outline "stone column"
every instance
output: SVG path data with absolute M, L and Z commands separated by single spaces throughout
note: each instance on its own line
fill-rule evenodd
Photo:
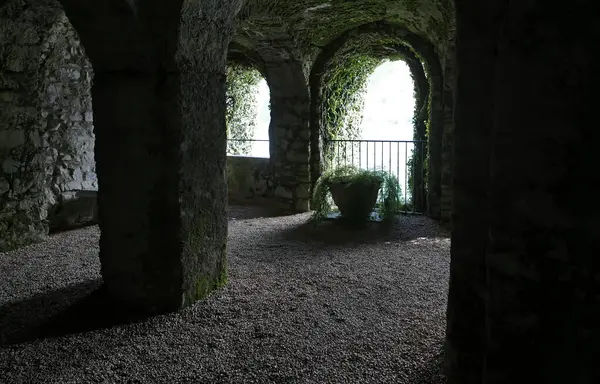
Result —
M 182 248 L 180 239 L 181 225 L 179 203 L 179 147 L 181 128 L 176 109 L 179 75 L 173 74 L 166 84 L 153 73 L 104 73 L 96 71 L 92 93 L 96 141 L 95 150 L 97 175 L 99 183 L 98 201 L 100 233 L 100 256 L 104 285 L 113 296 L 140 306 L 160 310 L 181 305 L 182 268 L 181 259 Z
M 428 135 L 428 162 L 427 183 L 428 187 L 427 202 L 427 215 L 435 219 L 440 219 L 441 211 L 441 189 L 442 167 L 442 147 L 443 125 L 443 86 L 444 82 L 443 75 L 439 62 L 439 58 L 434 53 L 430 53 L 426 56 L 431 58 L 428 62 L 428 66 L 431 86 L 430 93 L 431 102 L 429 130 Z
M 129 12 L 103 4 L 97 11 L 80 9 L 82 3 L 65 1 L 65 9 L 79 33 L 93 65 L 95 74 L 92 96 L 96 142 L 95 151 L 99 186 L 98 199 L 102 274 L 106 290 L 112 296 L 134 307 L 153 312 L 176 310 L 197 300 L 226 281 L 226 240 L 227 236 L 225 166 L 226 131 L 225 126 L 225 60 L 233 13 L 230 2 L 216 1 L 175 3 L 143 4 Z
M 181 86 L 179 102 L 179 110 L 181 122 L 181 135 L 178 147 L 181 151 L 179 175 L 179 211 L 181 219 L 181 230 L 180 237 L 183 247 L 181 255 L 182 287 L 185 305 L 202 298 L 212 290 L 227 282 L 227 259 L 226 255 L 227 233 L 227 211 L 226 152 L 227 138 L 225 114 L 226 110 L 226 66 L 227 50 L 231 39 L 235 9 L 241 2 L 237 0 L 213 0 L 200 2 L 185 0 L 182 13 L 177 60 L 181 75 Z
M 275 190 L 275 196 L 280 202 L 282 207 L 294 212 L 306 212 L 309 208 L 309 191 L 310 187 L 309 170 L 309 141 L 310 137 L 309 124 L 309 107 L 308 86 L 302 70 L 302 63 L 292 60 L 282 62 L 267 62 L 266 70 L 269 79 L 271 102 L 271 123 L 269 128 L 271 161 Z
M 451 224 L 452 202 L 453 157 L 454 145 L 454 95 L 456 79 L 456 52 L 456 30 L 453 28 L 450 33 L 450 37 L 446 49 L 446 56 L 444 68 L 444 81 L 443 98 L 444 102 L 443 113 L 443 123 L 441 165 L 441 222 L 445 224 Z
M 598 184 L 596 148 L 599 137 L 598 129 L 590 124 L 597 108 L 591 101 L 599 82 L 591 61 L 598 42 L 590 27 L 595 25 L 591 4 L 573 8 L 542 2 L 510 3 L 496 1 L 482 5 L 475 0 L 457 3 L 458 37 L 457 57 L 459 66 L 456 118 L 451 282 L 448 312 L 449 383 L 597 383 L 598 332 L 598 296 L 600 217 L 594 186 Z
M 599 383 L 600 373 L 597 367 L 600 292 L 599 267 L 600 214 L 597 203 L 598 167 L 598 149 L 597 112 L 592 100 L 598 89 L 597 65 L 593 66 L 592 59 L 599 43 L 592 2 L 580 2 L 577 8 L 539 1 L 506 4 L 496 1 L 502 7 L 495 20 L 502 20 L 497 26 L 495 78 L 493 88 L 494 103 L 490 173 L 491 181 L 489 194 L 490 226 L 486 256 L 488 294 L 487 299 L 485 381 L 490 384 L 527 382 L 554 383 Z
M 486 247 L 487 225 L 486 205 L 489 174 L 490 134 L 489 128 L 492 123 L 492 100 L 485 96 L 491 90 L 494 47 L 488 31 L 475 28 L 478 14 L 473 17 L 460 14 L 457 21 L 461 44 L 457 48 L 458 64 L 460 68 L 456 86 L 455 130 L 454 135 L 455 146 L 452 218 L 453 225 L 451 250 L 452 254 L 447 315 L 447 344 L 448 382 L 454 384 L 483 383 L 482 372 L 485 347 L 485 309 L 486 281 L 484 257 Z

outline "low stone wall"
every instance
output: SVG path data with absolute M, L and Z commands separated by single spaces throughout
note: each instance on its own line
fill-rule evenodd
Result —
M 228 197 L 230 202 L 239 203 L 265 203 L 273 199 L 274 193 L 274 187 L 271 175 L 271 167 L 269 158 L 261 158 L 238 156 L 227 156 L 227 171 Z

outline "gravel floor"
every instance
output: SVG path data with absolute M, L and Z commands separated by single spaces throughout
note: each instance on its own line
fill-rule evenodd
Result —
M 99 234 L 97 226 L 53 235 L 47 242 L 0 255 L 0 383 L 392 383 L 444 383 L 441 371 L 450 247 L 448 235 L 429 219 L 417 216 L 402 216 L 391 231 L 384 232 L 378 223 L 360 231 L 344 229 L 336 222 L 326 222 L 317 227 L 305 225 L 308 215 L 254 218 L 262 214 L 260 209 L 233 206 L 230 211 L 229 250 L 230 284 L 204 301 L 176 314 L 158 316 L 141 322 L 35 340 L 35 330 L 72 304 L 97 288 L 100 281 L 97 253 Z M 87 329 L 74 327 L 70 332 Z

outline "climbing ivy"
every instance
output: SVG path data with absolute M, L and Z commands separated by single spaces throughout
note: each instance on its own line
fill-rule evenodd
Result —
M 256 125 L 256 120 L 258 111 L 257 88 L 262 76 L 259 71 L 251 67 L 234 63 L 227 66 L 226 116 L 227 132 L 228 141 L 227 146 L 227 153 L 231 155 L 244 155 L 249 153 L 253 143 L 249 141 L 236 141 L 239 140 L 249 140 L 253 139 Z
M 369 77 L 380 63 L 380 59 L 363 55 L 359 55 L 345 59 L 343 65 L 338 66 L 334 63 L 335 69 L 327 72 L 323 78 L 324 85 L 322 96 L 324 117 L 323 136 L 326 140 L 347 139 L 356 139 L 360 137 L 360 126 L 362 121 L 367 82 Z
M 240 21 L 251 20 L 251 29 L 264 33 L 271 28 L 278 28 L 284 19 L 290 30 L 295 31 L 295 39 L 302 54 L 308 56 L 312 47 L 324 47 L 334 38 L 347 30 L 363 24 L 385 19 L 390 22 L 405 26 L 408 30 L 417 31 L 438 47 L 442 48 L 446 44 L 448 26 L 454 19 L 454 9 L 452 0 L 399 0 L 395 1 L 385 0 L 335 0 L 326 2 L 317 0 L 247 0 L 242 10 L 237 16 Z M 261 15 L 259 19 L 252 20 L 251 15 Z
M 369 77 L 379 65 L 388 60 L 403 60 L 409 65 L 414 86 L 413 93 L 415 101 L 415 107 L 413 119 L 413 139 L 426 141 L 428 133 L 430 102 L 431 77 L 427 75 L 427 67 L 421 57 L 405 44 L 396 38 L 384 35 L 368 34 L 347 43 L 327 63 L 322 79 L 321 95 L 322 135 L 324 142 L 325 168 L 329 168 L 333 161 L 343 163 L 343 156 L 351 156 L 350 153 L 333 153 L 332 146 L 327 145 L 329 140 L 359 138 L 367 81 Z M 425 207 L 426 185 L 427 146 L 426 142 L 422 145 L 416 144 L 407 164 L 409 175 L 407 191 L 411 198 L 411 204 L 416 204 L 415 208 L 421 211 Z M 414 190 L 417 196 L 412 196 Z
M 323 118 L 321 128 L 324 141 L 340 139 L 345 140 L 358 139 L 361 133 L 360 128 L 363 116 L 364 102 L 366 94 L 368 79 L 379 65 L 389 60 L 403 60 L 408 62 L 408 58 L 393 48 L 401 45 L 404 49 L 408 49 L 402 42 L 395 38 L 375 35 L 368 35 L 348 43 L 330 60 L 322 77 L 321 111 Z M 412 61 L 409 65 L 415 86 L 413 93 L 415 100 L 415 114 L 413 119 L 414 131 L 414 140 L 425 140 L 423 126 L 428 120 L 428 108 L 423 108 L 423 100 L 429 99 L 428 92 L 424 92 L 418 85 L 413 73 L 415 64 L 422 65 Z M 326 159 L 331 160 L 333 153 L 326 154 Z M 415 57 L 420 60 L 417 55 L 413 55 L 413 61 Z

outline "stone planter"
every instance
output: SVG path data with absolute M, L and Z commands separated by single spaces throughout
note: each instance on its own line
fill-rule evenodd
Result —
M 381 182 L 369 183 L 355 183 L 339 182 L 330 184 L 329 188 L 334 202 L 340 211 L 342 217 L 354 222 L 366 221 L 366 220 L 372 212 L 377 200 L 378 194 L 381 187 Z

